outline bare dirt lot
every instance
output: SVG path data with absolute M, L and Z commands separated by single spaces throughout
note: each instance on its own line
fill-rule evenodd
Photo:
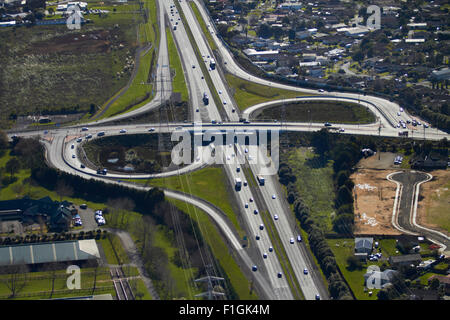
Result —
M 391 223 L 393 207 L 396 189 L 396 185 L 386 179 L 386 175 L 397 170 L 385 170 L 359 169 L 350 177 L 355 184 L 354 191 L 355 203 L 354 201 L 355 217 L 355 234 L 360 235 L 396 235 L 401 233 L 393 227 Z
M 438 170 L 430 172 L 433 176 L 432 180 L 421 185 L 419 200 L 418 204 L 417 221 L 419 224 L 442 232 L 450 236 L 450 171 L 446 170 Z
M 363 159 L 358 163 L 356 167 L 358 168 L 371 169 L 391 169 L 400 168 L 399 164 L 398 166 L 393 164 L 395 156 L 397 155 L 396 153 L 386 152 L 380 152 L 376 154 L 367 158 Z

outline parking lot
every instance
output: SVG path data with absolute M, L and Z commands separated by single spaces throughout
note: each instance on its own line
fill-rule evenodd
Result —
M 88 207 L 87 209 L 81 209 L 80 207 L 76 206 L 77 209 L 82 221 L 83 225 L 82 224 L 83 230 L 84 231 L 89 231 L 98 229 L 98 226 L 95 220 L 94 215 L 95 210 L 91 208 Z

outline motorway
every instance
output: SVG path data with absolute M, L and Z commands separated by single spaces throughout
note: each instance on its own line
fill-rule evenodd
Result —
M 213 57 L 212 52 L 203 36 L 194 37 L 204 61 L 198 61 L 193 47 L 187 35 L 186 30 L 172 1 L 163 1 L 158 1 L 159 22 L 161 30 L 156 79 L 156 91 L 154 99 L 143 107 L 124 114 L 90 123 L 89 133 L 95 138 L 98 132 L 105 131 L 107 136 L 120 134 L 119 130 L 123 128 L 127 130 L 126 134 L 149 133 L 149 128 L 155 127 L 154 133 L 172 132 L 180 128 L 193 131 L 193 125 L 184 123 L 129 125 L 118 127 L 106 123 L 145 113 L 158 107 L 169 98 L 172 91 L 165 30 L 166 22 L 170 27 L 179 50 L 189 92 L 194 122 L 200 122 L 204 129 L 241 131 L 245 129 L 263 130 L 316 131 L 323 128 L 322 124 L 299 123 L 292 122 L 280 124 L 268 123 L 258 123 L 246 124 L 239 122 L 238 108 L 235 104 L 229 91 L 228 86 L 221 76 L 221 65 L 208 71 L 213 83 L 213 88 L 208 87 L 199 64 L 204 63 L 209 68 L 208 56 Z M 250 198 L 256 199 L 249 188 L 245 186 L 235 194 L 237 202 L 241 207 L 241 214 L 245 223 L 252 235 L 252 253 L 256 251 L 256 256 L 244 250 L 231 226 L 215 208 L 200 200 L 188 195 L 165 190 L 166 196 L 188 202 L 202 209 L 212 217 L 230 243 L 242 262 L 241 267 L 247 274 L 253 265 L 258 265 L 258 271 L 251 273 L 265 299 L 294 299 L 285 276 L 277 277 L 282 268 L 275 254 L 267 252 L 271 244 L 266 228 L 258 229 L 263 222 L 260 214 L 252 213 L 262 207 L 268 208 L 271 218 L 276 214 L 280 217 L 274 224 L 282 242 L 292 268 L 306 299 L 314 299 L 319 292 L 322 299 L 327 299 L 328 295 L 318 272 L 303 243 L 290 244 L 289 239 L 297 235 L 289 206 L 284 199 L 284 194 L 275 176 L 266 175 L 266 184 L 257 187 L 265 203 L 249 202 Z M 372 110 L 377 116 L 379 123 L 367 125 L 336 125 L 345 128 L 345 134 L 357 134 L 378 135 L 381 122 L 381 135 L 396 137 L 399 131 L 396 125 L 399 119 L 412 119 L 404 110 L 398 116 L 399 106 L 392 102 L 377 97 L 367 96 L 362 97 L 356 94 L 333 92 L 319 95 L 317 90 L 306 89 L 279 84 L 255 77 L 242 70 L 235 62 L 227 49 L 214 33 L 211 22 L 210 28 L 227 71 L 241 78 L 258 83 L 311 94 L 309 97 L 301 97 L 291 100 L 357 101 Z M 80 125 L 50 131 L 45 141 L 47 161 L 58 169 L 87 178 L 92 178 L 111 183 L 125 184 L 116 180 L 154 178 L 190 172 L 199 169 L 209 161 L 209 148 L 198 147 L 197 151 L 207 155 L 200 160 L 172 172 L 152 175 L 135 175 L 114 173 L 103 176 L 98 175 L 93 168 L 80 168 L 77 137 L 85 138 L 87 132 L 80 132 Z M 216 152 L 223 151 L 225 170 L 232 186 L 238 177 L 246 180 L 242 170 L 238 172 L 237 167 L 243 165 L 233 161 L 246 153 L 244 144 L 232 144 L 232 148 L 226 146 L 216 145 Z M 201 35 L 202 31 L 188 3 L 181 1 L 180 5 L 193 35 Z M 276 104 L 285 103 L 287 99 L 251 107 L 243 113 L 247 118 L 256 110 Z M 436 129 L 426 131 L 426 138 L 436 140 L 448 135 Z M 248 162 L 254 177 L 262 170 L 261 162 L 251 162 L 246 154 L 245 158 Z M 209 124 L 212 119 L 220 123 L 222 119 L 218 108 L 224 108 L 228 122 L 218 125 Z M 262 159 L 261 148 L 249 147 L 254 159 Z M 210 90 L 216 90 L 221 99 L 221 106 L 216 106 Z M 210 21 L 199 2 L 195 0 L 205 21 Z M 201 98 L 205 92 L 210 96 L 209 103 L 206 107 Z M 16 133 L 21 136 L 44 135 L 40 132 Z M 308 275 L 303 274 L 304 267 L 310 271 Z M 136 188 L 147 189 L 143 186 L 130 185 Z M 262 258 L 263 253 L 268 253 L 268 258 Z M 177 30 L 173 30 L 173 25 L 177 25 Z M 243 205 L 249 203 L 248 209 Z

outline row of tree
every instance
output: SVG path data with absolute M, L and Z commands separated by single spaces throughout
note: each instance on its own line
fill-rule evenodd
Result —
M 323 232 L 311 214 L 309 207 L 303 201 L 294 183 L 296 179 L 291 169 L 287 163 L 281 162 L 279 168 L 279 178 L 281 183 L 287 186 L 288 197 L 287 195 L 288 202 L 294 206 L 294 213 L 296 217 L 300 222 L 302 227 L 308 234 L 309 245 L 313 253 L 316 257 L 324 274 L 327 278 L 330 296 L 334 299 L 346 300 L 352 298 L 350 291 L 339 272 L 337 264 L 333 253 L 330 248 Z

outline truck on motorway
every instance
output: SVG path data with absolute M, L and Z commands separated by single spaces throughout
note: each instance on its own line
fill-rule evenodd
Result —
M 210 61 L 210 67 L 213 71 L 214 70 L 216 65 L 215 60 L 211 58 Z
M 257 176 L 258 181 L 261 186 L 264 185 L 265 182 L 264 177 L 260 176 Z
M 235 186 L 237 190 L 241 189 L 242 185 L 242 181 L 241 178 L 236 178 L 235 181 Z
M 403 136 L 408 137 L 408 131 L 402 131 L 398 132 L 399 137 L 400 136 Z
M 206 92 L 204 92 L 203 97 L 203 101 L 205 105 L 208 105 L 209 103 L 209 98 Z

